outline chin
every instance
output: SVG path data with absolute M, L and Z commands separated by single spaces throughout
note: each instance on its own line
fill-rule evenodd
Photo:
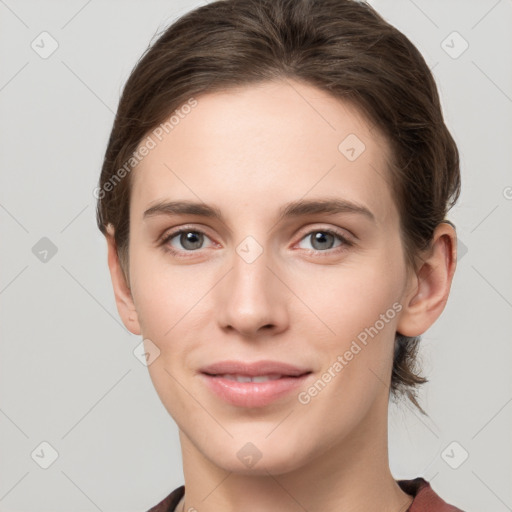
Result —
M 227 471 L 242 475 L 264 476 L 284 474 L 297 469 L 306 463 L 308 458 L 306 454 L 298 452 L 298 447 L 304 448 L 304 444 L 300 440 L 288 437 L 287 443 L 283 437 L 277 437 L 271 440 L 265 438 L 267 434 L 251 435 L 246 432 L 245 434 L 222 442 L 212 440 L 212 444 L 218 448 L 213 452 L 211 451 L 212 445 L 203 450 L 204 456 L 209 459 L 212 464 Z
M 251 466 L 245 464 L 240 461 L 236 455 L 228 460 L 211 460 L 215 465 L 227 471 L 242 475 L 263 476 L 285 474 L 297 469 L 301 466 L 300 462 L 296 460 L 292 460 L 293 454 L 284 454 L 280 457 L 274 454 L 270 457 L 263 457 Z

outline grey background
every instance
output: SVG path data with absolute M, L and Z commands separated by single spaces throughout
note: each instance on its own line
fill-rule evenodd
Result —
M 0 295 L 0 508 L 1 512 L 77 511 L 145 511 L 183 482 L 177 428 L 156 395 L 145 366 L 132 354 L 141 339 L 125 330 L 117 314 L 106 261 L 106 245 L 95 224 L 93 193 L 123 83 L 148 43 L 176 17 L 204 2 L 196 1 L 34 1 L 0 0 Z M 397 478 L 424 476 L 444 499 L 469 512 L 499 512 L 512 510 L 511 477 L 512 380 L 510 375 L 512 310 L 511 229 L 512 195 L 511 153 L 512 117 L 512 1 L 374 0 L 376 9 L 416 44 L 432 68 L 438 83 L 446 120 L 458 144 L 462 159 L 463 193 L 449 217 L 458 228 L 460 258 L 449 301 L 441 319 L 423 336 L 422 361 L 430 380 L 420 396 L 430 418 L 424 418 L 403 406 L 390 408 L 390 454 L 392 471 Z M 30 46 L 46 30 L 60 45 L 52 55 L 44 59 Z M 456 59 L 445 51 L 459 52 L 463 41 L 446 37 L 456 30 L 470 46 Z M 41 467 L 53 451 L 42 442 L 49 443 L 59 456 L 46 470 Z M 58 251 L 40 259 L 48 242 L 47 237 Z

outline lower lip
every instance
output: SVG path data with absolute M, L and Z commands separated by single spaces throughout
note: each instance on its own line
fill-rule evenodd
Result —
M 311 375 L 311 373 L 296 377 L 283 377 L 278 379 L 261 382 L 240 382 L 224 378 L 201 373 L 201 377 L 203 378 L 210 389 L 219 397 L 225 401 L 235 406 L 251 408 L 265 406 L 286 395 L 303 385 L 305 380 Z

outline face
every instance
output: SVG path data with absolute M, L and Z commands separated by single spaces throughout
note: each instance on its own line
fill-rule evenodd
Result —
M 143 335 L 147 350 L 160 353 L 148 368 L 157 393 L 192 450 L 228 471 L 292 471 L 318 455 L 354 439 L 358 432 L 384 428 L 385 418 L 368 423 L 387 401 L 395 334 L 408 284 L 398 214 L 390 189 L 387 165 L 389 154 L 385 139 L 352 107 L 313 87 L 295 82 L 275 82 L 197 97 L 197 104 L 148 154 L 133 172 L 130 221 L 130 282 L 137 327 L 130 330 Z M 244 373 L 248 368 L 215 368 L 210 378 L 202 372 L 207 366 L 224 361 L 285 363 L 298 369 L 295 376 L 281 367 L 256 367 L 255 373 L 283 378 L 265 382 L 238 382 L 218 375 Z M 260 453 L 264 462 L 250 470 L 242 455 Z M 171 202 L 195 203 L 205 211 L 181 209 Z

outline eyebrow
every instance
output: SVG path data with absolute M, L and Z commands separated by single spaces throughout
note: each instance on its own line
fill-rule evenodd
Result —
M 288 203 L 279 210 L 278 218 L 278 222 L 284 219 L 317 214 L 327 214 L 350 213 L 363 215 L 375 223 L 375 216 L 369 209 L 362 205 L 345 200 L 336 198 L 337 199 L 299 200 Z M 148 208 L 143 215 L 144 219 L 150 217 L 161 215 L 176 215 L 183 214 L 196 215 L 217 220 L 224 222 L 223 215 L 219 209 L 205 203 L 189 201 L 162 201 Z

